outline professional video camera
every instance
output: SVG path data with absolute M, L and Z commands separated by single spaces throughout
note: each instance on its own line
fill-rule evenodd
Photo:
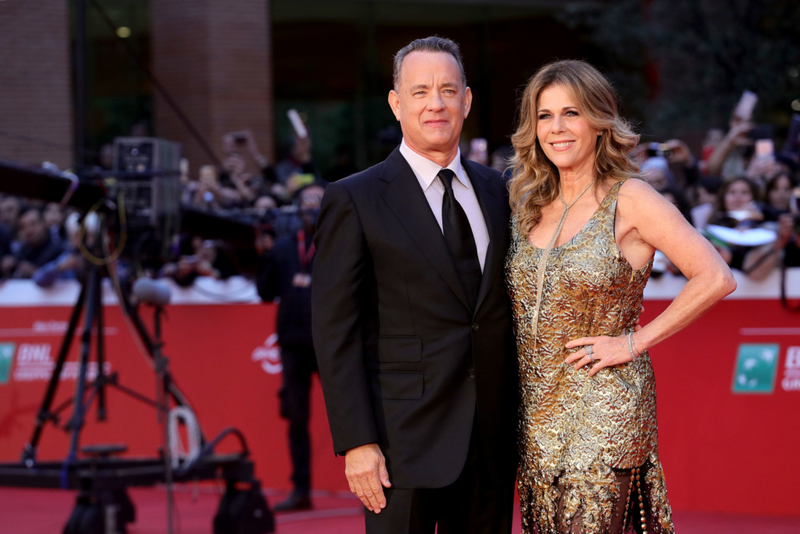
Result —
M 227 489 L 214 520 L 214 532 L 274 532 L 273 516 L 261 491 L 243 434 L 234 428 L 227 428 L 215 438 L 208 441 L 199 426 L 195 425 L 200 449 L 192 460 L 175 468 L 172 461 L 168 422 L 173 413 L 192 414 L 189 402 L 174 380 L 162 350 L 160 319 L 170 291 L 145 277 L 132 286 L 137 305 L 118 272 L 116 259 L 123 255 L 134 265 L 150 253 L 162 259 L 180 228 L 180 184 L 177 169 L 178 145 L 148 138 L 121 138 L 115 144 L 115 171 L 89 170 L 77 176 L 49 165 L 39 170 L 0 160 L 0 192 L 71 206 L 86 214 L 97 213 L 99 224 L 83 227 L 81 248 L 87 265 L 80 277 L 81 286 L 45 395 L 37 414 L 32 437 L 24 446 L 20 463 L 0 463 L 0 486 L 57 487 L 81 490 L 64 532 L 70 534 L 105 532 L 110 523 L 114 532 L 126 532 L 125 525 L 135 519 L 134 507 L 126 493 L 127 487 L 167 483 L 168 526 L 172 528 L 172 484 L 176 482 L 225 478 Z M 111 387 L 155 407 L 164 440 L 159 455 L 148 459 L 115 458 L 127 447 L 114 445 L 78 447 L 81 429 L 90 409 L 96 405 L 98 421 L 107 419 L 106 389 Z M 104 373 L 103 278 L 109 278 L 124 316 L 150 359 L 158 379 L 157 398 L 153 400 L 122 384 L 116 373 Z M 79 328 L 83 331 L 80 337 L 79 368 L 75 395 L 70 401 L 54 407 L 59 377 Z M 71 433 L 69 452 L 63 461 L 41 461 L 36 457 L 45 426 L 52 424 Z M 238 438 L 242 451 L 228 455 L 215 453 L 215 446 L 229 435 Z M 154 335 L 150 332 L 138 312 L 139 304 L 151 304 L 154 311 Z M 93 351 L 99 375 L 90 382 L 86 371 Z M 72 406 L 73 414 L 63 426 L 60 413 Z M 232 228 L 252 230 L 252 226 L 231 221 Z M 213 219 L 210 228 L 220 229 Z

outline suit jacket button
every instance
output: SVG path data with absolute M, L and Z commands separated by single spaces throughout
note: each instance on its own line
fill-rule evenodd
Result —
M 468 373 L 470 378 L 473 379 L 475 378 L 475 369 L 470 368 Z
M 479 325 L 476 323 L 471 326 L 472 330 L 476 332 L 479 330 Z

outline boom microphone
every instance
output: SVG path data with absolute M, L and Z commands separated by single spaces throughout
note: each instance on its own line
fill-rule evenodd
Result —
M 169 286 L 164 282 L 144 277 L 138 279 L 133 283 L 132 292 L 133 296 L 141 303 L 157 306 L 163 306 L 169 303 L 171 296 L 171 291 Z

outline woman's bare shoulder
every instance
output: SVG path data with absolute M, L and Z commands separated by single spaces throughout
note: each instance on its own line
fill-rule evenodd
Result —
M 639 203 L 650 204 L 654 202 L 660 203 L 660 201 L 666 202 L 666 199 L 648 183 L 641 179 L 629 178 L 622 181 L 618 194 L 619 202 L 623 204 L 631 204 L 638 205 Z

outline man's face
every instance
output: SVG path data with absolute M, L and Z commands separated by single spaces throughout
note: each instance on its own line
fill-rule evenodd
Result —
M 19 236 L 22 241 L 33 246 L 38 246 L 42 244 L 46 241 L 47 231 L 44 221 L 38 212 L 32 210 L 27 212 L 20 218 L 19 225 Z
M 301 221 L 307 230 L 315 226 L 317 214 L 316 210 L 320 208 L 322 198 L 324 194 L 324 188 L 317 186 L 309 186 L 302 191 L 299 204 Z
M 389 103 L 396 118 L 401 124 L 404 139 L 410 148 L 423 155 L 455 152 L 462 129 L 463 123 L 470 110 L 472 97 L 470 88 L 463 86 L 460 72 L 455 58 L 447 52 L 421 52 L 417 51 L 409 54 L 403 59 L 400 85 L 389 93 Z
M 313 185 L 308 187 L 302 191 L 300 199 L 300 210 L 315 210 L 320 208 L 322 198 L 324 194 L 324 189 L 321 187 Z
M 46 207 L 44 213 L 45 224 L 48 226 L 56 226 L 61 224 L 63 218 L 61 209 L 59 205 L 54 203 L 49 203 Z
M 16 225 L 19 212 L 19 203 L 17 199 L 12 197 L 8 197 L 0 201 L 0 221 L 13 229 Z

